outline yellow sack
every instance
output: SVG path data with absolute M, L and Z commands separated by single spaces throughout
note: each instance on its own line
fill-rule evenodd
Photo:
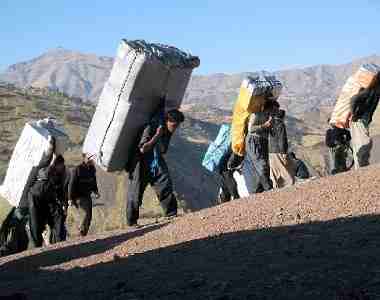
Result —
M 380 67 L 374 64 L 365 64 L 360 67 L 359 70 L 350 77 L 348 79 L 343 87 L 341 92 L 337 100 L 333 111 L 330 120 L 330 124 L 340 128 L 348 128 L 349 126 L 348 122 L 351 115 L 351 98 L 357 94 L 361 88 L 366 88 L 370 86 L 377 75 L 380 71 Z
M 244 156 L 245 150 L 245 140 L 247 124 L 251 113 L 262 111 L 262 108 L 265 102 L 265 98 L 263 95 L 259 96 L 254 95 L 254 90 L 249 80 L 245 79 L 241 85 L 239 95 L 235 103 L 233 114 L 232 125 L 231 129 L 232 141 L 232 149 L 235 154 L 242 156 Z

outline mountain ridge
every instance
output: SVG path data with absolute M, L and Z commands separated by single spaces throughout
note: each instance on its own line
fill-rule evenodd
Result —
M 23 62 L 11 65 L 4 73 L 0 74 L 0 80 L 9 82 L 21 87 L 31 86 L 42 87 L 48 87 L 59 90 L 71 96 L 79 97 L 86 101 L 96 102 L 109 75 L 113 62 L 113 58 L 89 53 L 90 54 L 58 47 L 49 50 L 36 58 Z M 294 115 L 317 109 L 321 106 L 332 106 L 343 84 L 349 75 L 357 69 L 360 64 L 372 62 L 380 65 L 380 55 L 372 54 L 344 64 L 322 64 L 303 68 L 285 69 L 274 72 L 284 84 L 284 89 L 280 99 L 282 106 Z M 230 110 L 236 98 L 241 81 L 246 75 L 252 75 L 258 72 L 224 73 L 218 73 L 207 75 L 192 75 L 183 103 L 206 103 L 212 106 Z

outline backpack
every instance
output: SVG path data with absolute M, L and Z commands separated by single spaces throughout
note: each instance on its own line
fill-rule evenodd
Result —
M 349 130 L 335 127 L 334 127 L 332 128 L 331 128 L 326 131 L 325 142 L 326 146 L 330 148 L 333 148 L 339 145 L 348 145 L 351 139 L 351 135 Z
M 231 130 L 231 126 L 227 124 L 223 124 L 220 128 L 217 136 L 214 142 L 210 144 L 204 157 L 201 165 L 211 172 L 214 172 L 218 170 L 225 156 L 229 152 L 231 145 L 231 136 L 230 132 Z

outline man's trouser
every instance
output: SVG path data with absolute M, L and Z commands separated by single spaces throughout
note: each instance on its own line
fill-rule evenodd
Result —
M 369 165 L 370 154 L 372 147 L 372 140 L 369 134 L 369 128 L 360 120 L 351 123 L 351 140 L 353 152 L 355 169 Z
M 27 250 L 29 241 L 28 235 L 26 229 L 26 225 L 28 218 L 28 208 L 13 208 L 8 214 L 2 225 L 0 229 L 0 257 L 17 253 Z
M 136 224 L 139 217 L 139 207 L 141 206 L 144 192 L 148 184 L 150 184 L 156 193 L 161 206 L 163 209 L 165 216 L 172 216 L 177 214 L 177 201 L 173 191 L 173 187 L 168 168 L 165 161 L 162 156 L 158 160 L 158 168 L 153 176 L 142 156 L 141 158 L 136 159 L 129 173 L 127 197 L 127 219 L 128 225 L 132 225 Z
M 42 234 L 45 229 L 46 225 L 48 225 L 50 229 L 50 243 L 53 244 L 59 242 L 63 240 L 63 232 L 62 234 L 63 226 L 63 211 L 58 202 L 54 202 L 46 203 L 47 201 L 41 197 L 37 195 L 29 193 L 29 210 L 30 216 L 29 221 L 31 242 L 33 247 L 41 247 L 43 244 L 43 238 Z
M 88 196 L 82 196 L 75 199 L 75 203 L 74 205 L 77 211 L 78 219 L 80 223 L 79 227 L 79 231 L 81 236 L 86 236 L 89 230 L 92 218 L 92 209 L 93 205 L 92 200 L 90 195 L 86 195 Z
M 347 146 L 343 145 L 338 145 L 334 147 L 329 149 L 331 157 L 331 161 L 332 165 L 331 164 L 330 174 L 334 175 L 335 174 L 347 171 L 347 157 L 348 159 L 347 150 Z
M 227 202 L 231 200 L 232 199 L 236 199 L 240 198 L 237 188 L 237 184 L 233 176 L 233 174 L 234 170 L 224 170 L 220 173 L 221 177 L 221 192 L 219 197 L 221 202 Z
M 295 179 L 293 173 L 294 173 L 292 163 L 288 158 L 287 154 L 275 153 L 269 153 L 270 178 L 271 178 L 273 184 L 273 188 L 282 188 L 291 185 L 295 184 Z
M 270 172 L 268 154 L 268 142 L 267 138 L 257 137 L 253 135 L 248 135 L 246 139 L 246 152 L 245 157 L 243 163 L 243 168 L 242 172 L 245 179 L 246 185 L 249 193 L 252 194 L 272 189 L 272 183 L 270 179 Z

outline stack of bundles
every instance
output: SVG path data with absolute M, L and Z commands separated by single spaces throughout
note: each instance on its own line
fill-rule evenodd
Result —
M 52 137 L 55 137 L 55 155 L 63 154 L 66 149 L 69 139 L 62 129 L 58 128 L 50 119 L 46 119 L 33 122 L 26 123 L 19 139 L 14 149 L 9 163 L 7 172 L 2 186 L 0 186 L 0 195 L 7 199 L 10 204 L 14 206 L 25 205 L 27 197 L 28 188 L 34 169 L 38 166 L 50 156 L 52 149 Z
M 117 52 L 113 68 L 100 96 L 99 101 L 83 146 L 83 152 L 90 153 L 97 156 L 97 164 L 105 170 L 110 172 L 123 170 L 130 161 L 132 157 L 134 147 L 142 128 L 150 119 L 159 106 L 161 97 L 165 97 L 167 110 L 179 108 L 181 103 L 193 69 L 200 64 L 199 58 L 186 53 L 174 47 L 157 44 L 151 44 L 144 41 L 132 41 L 122 40 Z
M 333 111 L 331 116 L 330 123 L 335 126 L 341 128 L 348 128 L 349 126 L 348 122 L 351 115 L 351 98 L 359 93 L 360 89 L 370 87 L 376 77 L 380 72 L 380 66 L 373 64 L 365 64 L 360 67 L 358 71 L 350 77 L 348 79 L 343 87 L 341 92 L 337 100 Z
M 233 114 L 232 127 L 232 149 L 234 153 L 240 156 L 244 156 L 245 150 L 245 141 L 246 127 L 250 114 L 261 111 L 266 99 L 277 100 L 280 95 L 282 88 L 281 82 L 277 80 L 275 76 L 270 76 L 265 74 L 261 74 L 255 77 L 249 77 L 243 80 L 240 89 L 239 95 L 235 103 Z
M 212 142 L 208 148 L 206 153 L 202 162 L 203 167 L 204 167 L 211 172 L 216 172 L 220 167 L 221 163 L 223 159 L 227 154 L 230 150 L 231 141 L 230 128 L 230 124 L 222 124 L 220 128 L 219 132 L 214 142 Z

